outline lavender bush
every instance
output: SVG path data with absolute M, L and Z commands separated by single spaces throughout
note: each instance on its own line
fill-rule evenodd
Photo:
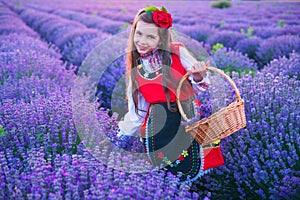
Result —
M 278 30 L 275 30 L 277 29 L 271 26 L 261 25 L 259 26 L 254 26 L 253 29 L 253 35 L 264 39 L 267 39 L 274 36 L 278 35 Z
M 135 9 L 133 5 L 132 7 L 132 2 L 128 2 L 130 5 L 130 7 L 126 7 L 121 5 L 117 6 L 117 8 L 113 8 L 116 6 L 109 5 L 102 7 L 98 13 L 97 11 L 97 15 L 105 18 L 110 19 L 114 21 L 121 21 L 128 22 L 133 21 L 133 18 L 132 13 L 137 11 L 140 7 Z M 130 8 L 131 7 L 133 8 Z
M 64 17 L 68 19 L 77 21 L 85 25 L 89 28 L 94 28 L 111 34 L 115 34 L 119 32 L 122 25 L 124 25 L 124 22 L 113 20 L 106 18 L 101 17 L 83 13 L 79 12 L 63 10 L 59 10 L 52 13 L 55 14 L 59 16 Z
M 275 58 L 279 58 L 281 56 L 288 56 L 293 50 L 297 52 L 300 52 L 300 36 L 284 35 L 283 36 L 273 37 L 266 40 L 261 43 L 257 51 L 257 59 L 259 63 L 260 69 L 264 65 L 268 63 L 273 59 Z
M 43 26 L 44 28 L 40 30 L 40 34 L 49 42 L 54 44 L 57 45 L 57 40 L 58 42 L 60 38 L 64 38 L 65 34 L 67 34 L 70 32 L 80 29 L 82 30 L 85 29 L 81 24 L 75 22 L 62 19 L 54 19 L 56 18 L 53 19 L 48 21 L 47 23 L 43 24 Z M 23 19 L 26 21 L 26 18 Z
M 18 18 L 16 14 L 11 11 L 7 8 L 6 8 L 0 12 L 0 21 L 1 25 L 0 30 L 0 35 L 6 35 L 14 33 L 18 33 L 22 32 L 22 34 L 34 37 L 38 37 L 38 34 L 37 34 L 25 25 L 20 18 Z M 9 22 L 9 23 L 6 22 L 10 21 Z
M 242 33 L 233 31 L 227 31 L 223 30 L 225 31 L 219 31 L 212 35 L 207 39 L 207 42 L 211 45 L 213 45 L 219 43 L 223 44 L 225 47 L 229 48 L 233 48 L 237 43 L 239 41 L 245 38 L 245 37 Z
M 25 54 L 31 52 L 36 52 L 40 53 L 44 55 L 48 55 L 50 57 L 58 59 L 62 56 L 58 53 L 58 49 L 54 46 L 49 45 L 45 42 L 44 42 L 39 38 L 31 37 L 23 34 L 23 32 L 18 32 L 20 33 L 9 34 L 4 36 L 0 36 L 1 37 L 0 46 L 1 53 L 7 53 L 12 52 L 16 53 L 19 52 Z
M 21 13 L 22 18 L 33 28 L 41 34 L 44 38 L 50 42 L 54 43 L 59 49 L 63 57 L 62 59 L 68 63 L 71 63 L 72 65 L 79 66 L 89 52 L 104 39 L 109 36 L 109 34 L 93 29 L 89 29 L 84 26 L 80 23 L 73 22 L 54 15 L 41 12 L 33 10 L 24 9 Z M 50 34 L 52 30 L 55 34 Z
M 221 30 L 226 30 L 240 32 L 241 30 L 242 29 L 247 30 L 249 28 L 249 24 L 248 24 L 244 22 L 240 23 L 241 22 L 236 23 L 238 22 L 232 22 L 230 23 L 226 23 L 219 27 L 218 29 Z
M 243 72 L 247 72 L 245 73 L 251 72 L 254 74 L 257 70 L 257 65 L 254 60 L 250 59 L 246 56 L 241 53 L 242 52 L 235 51 L 229 48 L 230 49 L 225 48 L 221 48 L 214 53 L 212 57 L 217 67 L 226 71 L 230 72 L 234 71 L 239 72 L 240 75 Z
M 254 26 L 253 31 L 253 35 L 254 35 L 261 38 L 265 39 L 270 38 L 275 36 L 290 35 L 298 35 L 299 31 L 299 25 L 290 25 L 288 26 L 279 27 L 261 26 Z
M 234 47 L 233 49 L 247 55 L 249 58 L 254 59 L 256 58 L 256 52 L 262 41 L 262 39 L 254 36 L 252 37 L 246 38 L 239 41 L 237 43 Z
M 127 110 L 127 103 L 128 102 L 124 101 L 126 88 L 125 85 L 125 72 L 126 68 L 125 63 L 125 57 L 123 56 L 114 61 L 111 65 L 108 66 L 100 79 L 98 84 L 97 87 L 96 95 L 99 99 L 100 101 L 99 102 L 103 107 L 111 109 L 112 105 L 117 108 L 123 108 L 123 110 Z M 122 82 L 118 85 L 117 86 L 117 82 L 122 78 L 123 82 Z M 114 92 L 119 95 L 117 96 L 112 97 L 113 92 Z M 123 115 L 126 113 L 122 113 Z
M 300 72 L 299 74 L 300 68 L 300 57 L 299 53 L 293 52 L 289 55 L 289 58 L 288 58 L 284 56 L 279 58 L 280 59 L 275 59 L 273 60 L 264 68 L 262 70 L 263 73 L 270 73 L 274 75 L 275 76 L 280 76 L 284 75 L 285 76 L 294 77 L 298 79 L 299 81 L 300 77 Z
M 300 30 L 300 26 L 298 24 L 294 24 L 296 25 L 285 26 L 278 31 L 280 32 L 279 35 L 299 35 Z
M 89 52 L 100 43 L 92 43 L 91 41 L 95 42 L 103 40 L 105 37 L 98 32 L 93 30 L 81 30 L 77 29 L 67 34 L 65 34 L 63 38 L 57 40 L 57 44 L 61 50 L 63 57 L 66 61 L 68 61 L 77 66 L 80 66 L 81 63 Z M 78 57 L 76 56 L 81 55 Z M 97 40 L 94 39 L 97 38 Z
M 30 78 L 31 76 L 36 77 L 52 80 L 57 84 L 58 84 L 62 87 L 69 88 L 74 78 L 74 74 L 73 70 L 66 70 L 62 63 L 59 59 L 61 56 L 53 48 L 47 47 L 48 45 L 40 40 L 28 37 L 22 35 L 10 34 L 10 35 L 1 37 L 0 49 L 1 51 L 1 59 L 0 63 L 1 67 L 0 69 L 1 73 L 0 77 L 1 83 L 6 84 L 12 84 L 11 86 L 17 89 L 19 84 L 18 81 L 24 77 Z M 7 91 L 11 92 L 11 91 L 4 87 L 3 88 Z M 2 99 L 5 95 L 3 94 Z
M 198 41 L 202 42 L 206 42 L 207 38 L 211 35 L 212 35 L 215 30 L 210 26 L 205 24 L 196 24 L 198 25 L 190 26 L 178 26 L 177 30 L 189 36 Z
M 71 43 L 66 44 L 62 52 L 63 56 L 64 54 L 63 59 L 65 60 L 69 63 L 76 66 L 80 66 L 81 64 L 89 53 L 102 42 L 105 37 L 103 35 L 99 35 L 98 33 L 97 37 L 85 39 L 83 39 L 83 35 L 79 35 L 81 36 L 79 38 L 75 38 Z M 78 40 L 78 42 L 74 42 L 74 40 Z
M 23 8 L 18 12 L 18 13 L 22 19 L 23 20 L 32 28 L 36 31 L 39 32 L 43 30 L 41 27 L 44 24 L 50 23 L 49 25 L 55 21 L 60 22 L 58 21 L 63 21 L 67 24 L 67 20 L 62 20 L 64 19 L 57 16 L 46 13 L 31 9 Z M 79 23 L 74 23 L 81 28 L 85 27 Z
M 186 15 L 188 16 L 183 16 L 175 21 L 175 23 L 182 24 L 180 25 L 187 26 L 191 26 L 196 25 L 196 20 L 197 16 L 191 15 L 190 16 Z

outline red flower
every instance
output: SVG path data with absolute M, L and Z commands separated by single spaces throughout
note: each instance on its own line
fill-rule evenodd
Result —
M 178 158 L 178 160 L 183 161 L 184 159 L 185 158 L 181 155 L 179 155 Z
M 158 153 L 158 158 L 162 159 L 164 156 L 165 155 L 161 152 Z
M 172 26 L 172 19 L 171 14 L 168 13 L 164 11 L 156 10 L 154 11 L 153 12 L 153 20 L 156 24 L 162 28 L 168 28 Z

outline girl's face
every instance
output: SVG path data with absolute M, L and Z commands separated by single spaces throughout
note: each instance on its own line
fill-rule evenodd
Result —
M 143 54 L 147 53 L 153 50 L 158 46 L 160 41 L 159 32 L 159 27 L 158 27 L 154 24 L 145 22 L 140 20 L 140 21 L 137 22 L 136 30 L 135 31 L 133 40 L 135 45 L 138 52 L 138 53 Z

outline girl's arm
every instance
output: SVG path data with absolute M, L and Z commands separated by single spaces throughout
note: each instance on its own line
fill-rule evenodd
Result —
M 186 71 L 191 71 L 193 68 L 199 61 L 196 60 L 189 52 L 184 46 L 179 46 L 179 52 L 180 60 Z M 206 73 L 201 81 L 195 81 L 192 73 L 189 77 L 189 81 L 190 80 L 194 89 L 196 93 L 200 93 L 201 91 L 205 91 L 208 87 L 210 85 L 210 81 L 208 77 L 208 74 Z
M 146 116 L 149 105 L 149 104 L 145 99 L 141 93 L 138 94 L 138 98 L 139 106 L 138 114 L 136 113 L 135 108 L 134 102 L 132 96 L 132 85 L 131 80 L 129 80 L 129 84 L 127 89 L 128 105 L 128 110 L 129 110 L 125 115 L 123 120 L 119 121 L 118 125 L 120 130 L 119 131 L 118 136 L 124 135 L 131 136 L 135 136 L 139 137 L 140 129 L 144 120 Z

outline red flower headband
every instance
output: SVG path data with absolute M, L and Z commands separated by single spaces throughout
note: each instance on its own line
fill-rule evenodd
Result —
M 172 19 L 171 14 L 167 12 L 166 8 L 162 6 L 160 10 L 159 8 L 150 6 L 151 7 L 147 7 L 143 10 L 148 13 L 153 15 L 152 16 L 154 23 L 158 25 L 159 27 L 164 28 L 170 28 L 172 25 Z

